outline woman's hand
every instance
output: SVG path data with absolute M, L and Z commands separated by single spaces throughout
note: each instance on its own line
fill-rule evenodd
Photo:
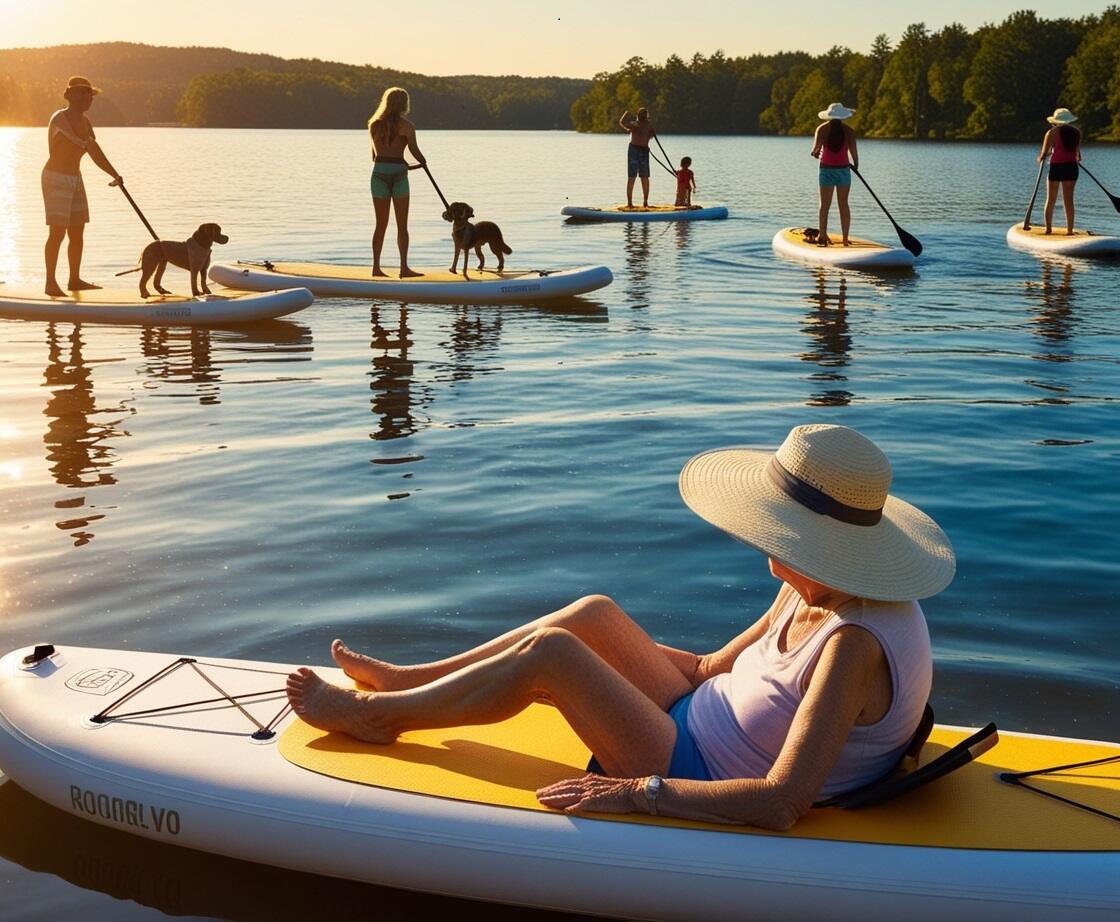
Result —
M 588 812 L 615 813 L 641 812 L 645 809 L 642 779 L 626 778 L 612 778 L 592 773 L 588 773 L 580 777 L 564 780 L 537 790 L 536 796 L 543 805 L 571 814 Z

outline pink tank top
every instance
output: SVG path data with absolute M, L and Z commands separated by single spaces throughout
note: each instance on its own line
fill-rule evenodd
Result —
M 1056 128 L 1053 131 L 1053 143 L 1050 160 L 1051 164 L 1073 163 L 1077 162 L 1077 145 L 1071 149 L 1066 147 L 1062 140 L 1060 129 Z
M 763 777 L 769 773 L 783 746 L 807 686 L 807 680 L 831 634 L 844 625 L 857 625 L 875 635 L 884 650 L 892 681 L 892 700 L 886 715 L 874 725 L 854 726 L 821 792 L 821 797 L 857 788 L 878 779 L 894 768 L 914 734 L 929 697 L 932 677 L 932 653 L 926 622 L 918 602 L 882 602 L 858 599 L 827 618 L 814 633 L 783 653 L 777 642 L 795 614 L 799 597 L 789 586 L 782 587 L 787 596 L 765 635 L 739 654 L 730 672 L 709 679 L 696 690 L 688 710 L 688 728 L 714 780 Z
M 822 145 L 819 162 L 821 168 L 825 168 L 848 167 L 849 163 L 847 134 L 845 132 L 845 139 L 839 151 L 833 151 L 826 144 Z

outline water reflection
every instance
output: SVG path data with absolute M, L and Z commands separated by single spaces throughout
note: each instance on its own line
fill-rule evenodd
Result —
M 542 922 L 578 922 L 586 917 L 534 911 L 409 892 L 297 872 L 217 856 L 146 839 L 89 822 L 45 804 L 10 782 L 0 785 L 0 857 L 35 872 L 53 874 L 81 888 L 105 893 L 119 900 L 129 900 L 171 916 L 195 916 L 236 920 L 314 919 L 363 920 L 371 918 L 370 906 L 375 906 L 377 919 L 448 918 L 500 922 L 538 919 Z M 5 902 L 9 911 L 29 918 L 42 912 L 42 906 L 22 905 L 19 890 L 9 882 Z
M 809 337 L 810 349 L 800 354 L 801 361 L 815 363 L 819 369 L 808 376 L 808 381 L 823 385 L 822 389 L 814 390 L 806 404 L 810 406 L 841 406 L 849 404 L 854 395 L 844 385 L 848 380 L 844 370 L 849 363 L 852 340 L 849 328 L 846 303 L 848 282 L 845 273 L 832 273 L 824 269 L 816 269 L 816 289 L 806 299 L 812 308 L 806 316 L 802 331 Z
M 44 386 L 51 390 L 43 411 L 48 423 L 43 437 L 48 465 L 55 482 L 67 488 L 89 489 L 118 483 L 113 468 L 119 457 L 112 441 L 130 435 L 121 425 L 123 418 L 138 411 L 134 405 L 99 406 L 95 397 L 91 363 L 85 356 L 82 325 L 46 326 L 47 363 L 44 370 Z M 151 387 L 165 381 L 189 383 L 187 395 L 203 405 L 218 404 L 221 367 L 214 359 L 215 345 L 231 353 L 251 352 L 249 358 L 229 358 L 225 364 L 250 361 L 308 361 L 312 350 L 310 329 L 300 324 L 278 320 L 232 330 L 142 328 L 139 348 L 148 361 L 142 366 Z M 78 547 L 88 543 L 95 536 L 88 526 L 104 517 L 105 506 L 87 504 L 85 495 L 56 501 L 55 509 L 67 510 L 55 526 L 70 533 Z M 88 507 L 84 513 L 72 511 Z
M 93 417 L 131 412 L 123 406 L 99 408 L 96 404 L 91 369 L 83 355 L 82 327 L 73 325 L 68 334 L 63 334 L 55 323 L 46 325 L 47 348 L 47 364 L 44 370 L 44 384 L 51 392 L 43 411 L 49 422 L 43 437 L 49 469 L 57 484 L 68 488 L 83 489 L 115 484 L 116 478 L 111 469 L 117 456 L 109 440 L 129 435 L 119 426 L 120 418 L 99 422 Z M 68 511 L 56 525 L 60 530 L 70 532 L 77 547 L 87 543 L 95 536 L 87 529 L 91 523 L 104 517 L 100 511 L 77 514 Z M 84 496 L 56 501 L 55 508 L 71 510 L 83 507 L 86 500 Z
M 415 381 L 416 362 L 409 356 L 412 345 L 408 305 L 389 307 L 374 304 L 370 309 L 372 355 L 369 387 L 373 394 L 371 401 L 371 412 L 378 417 L 378 426 L 370 435 L 371 440 L 384 441 L 406 437 L 415 433 L 431 420 L 427 417 L 418 418 L 417 412 L 432 402 L 431 390 Z M 386 459 L 376 459 L 381 463 L 386 463 Z
M 650 222 L 629 222 L 624 225 L 624 256 L 627 269 L 629 283 L 626 293 L 627 300 L 633 308 L 648 308 L 650 303 L 650 270 L 649 263 L 652 229 Z
M 441 366 L 436 366 L 437 380 L 446 378 L 454 382 L 468 380 L 477 374 L 487 374 L 501 370 L 499 366 L 486 364 L 486 359 L 496 355 L 500 342 L 503 318 L 502 310 L 491 307 L 459 306 L 452 309 L 450 329 L 450 336 L 440 344 L 450 352 L 451 361 L 442 367 L 448 370 L 441 373 Z
M 1073 283 L 1074 263 L 1070 260 L 1041 259 L 1041 277 L 1039 283 L 1028 283 L 1028 290 L 1033 289 L 1037 306 L 1032 321 L 1035 331 L 1047 350 L 1038 357 L 1044 360 L 1055 362 L 1066 362 L 1073 358 L 1072 350 L 1064 346 L 1074 334 L 1078 319 L 1075 310 L 1075 289 Z
M 213 364 L 210 330 L 202 328 L 180 329 L 145 327 L 140 334 L 141 352 L 148 360 L 145 370 L 151 379 L 190 383 L 192 396 L 196 395 L 200 405 L 215 405 L 220 403 L 220 369 Z

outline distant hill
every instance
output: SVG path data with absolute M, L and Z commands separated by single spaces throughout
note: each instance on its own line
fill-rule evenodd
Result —
M 60 93 L 70 75 L 83 73 L 104 90 L 94 109 L 97 125 L 139 125 L 179 122 L 201 127 L 360 127 L 376 105 L 383 88 L 398 84 L 409 88 L 419 123 L 426 128 L 480 128 L 571 129 L 571 104 L 591 88 L 591 81 L 557 77 L 477 76 L 432 77 L 368 66 L 358 66 L 312 59 L 290 59 L 210 47 L 167 47 L 121 42 L 0 50 L 0 125 L 43 125 L 49 113 L 64 104 Z

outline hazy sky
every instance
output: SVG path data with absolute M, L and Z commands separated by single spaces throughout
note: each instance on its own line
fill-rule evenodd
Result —
M 1002 19 L 1015 9 L 1032 8 L 1047 18 L 1103 11 L 1109 0 L 941 0 L 937 4 L 915 0 L 825 0 L 794 7 L 784 3 L 726 0 L 567 0 L 504 0 L 379 2 L 375 0 L 226 0 L 220 3 L 201 0 L 139 2 L 135 0 L 0 0 L 0 48 L 120 40 L 163 45 L 211 45 L 291 57 L 311 57 L 432 74 L 511 74 L 591 77 L 598 71 L 613 70 L 634 54 L 659 63 L 671 54 L 710 53 L 720 47 L 730 56 L 787 49 L 820 52 L 837 43 L 864 50 L 880 31 L 896 39 L 909 22 L 924 21 L 933 30 L 955 20 L 970 28 Z

